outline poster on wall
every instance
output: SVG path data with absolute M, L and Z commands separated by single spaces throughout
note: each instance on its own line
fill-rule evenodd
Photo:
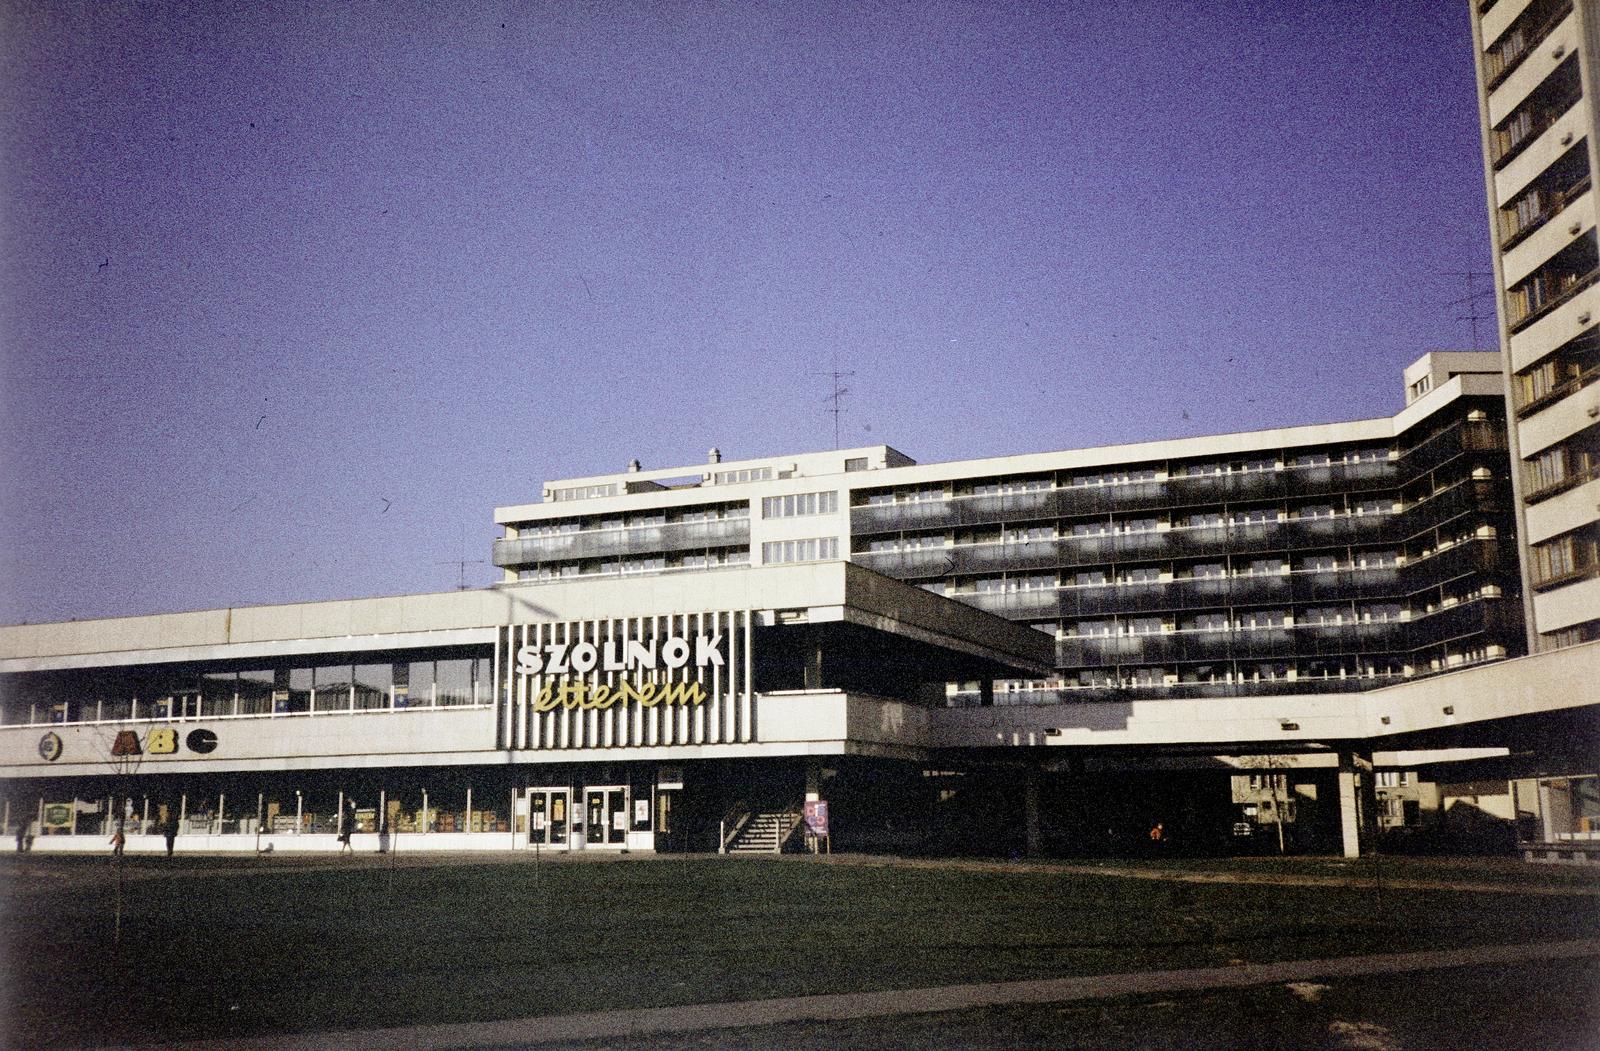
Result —
M 650 817 L 650 807 L 648 799 L 636 799 L 634 805 L 635 805 L 634 818 L 635 823 L 639 825 L 647 825 Z

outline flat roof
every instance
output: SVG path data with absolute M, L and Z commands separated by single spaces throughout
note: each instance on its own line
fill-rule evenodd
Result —
M 997 677 L 1049 675 L 1054 662 L 1054 638 L 979 609 L 884 576 L 849 562 L 836 561 L 651 575 L 594 577 L 543 583 L 514 583 L 476 590 L 262 606 L 0 627 L 0 673 L 432 646 L 492 643 L 497 626 L 739 610 L 790 613 L 810 622 L 843 621 L 956 652 L 990 665 Z

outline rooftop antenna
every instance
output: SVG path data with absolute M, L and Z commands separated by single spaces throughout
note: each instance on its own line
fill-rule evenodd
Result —
M 832 407 L 825 411 L 833 415 L 834 433 L 834 447 L 836 451 L 840 446 L 840 418 L 844 410 L 841 403 L 844 396 L 850 393 L 849 389 L 840 385 L 842 380 L 855 375 L 855 371 L 839 371 L 836 362 L 834 370 L 824 374 L 831 378 L 832 386 L 832 392 L 825 401 L 830 402 Z
M 454 565 L 458 567 L 458 577 L 457 590 L 469 590 L 465 575 L 465 566 L 471 564 L 486 564 L 485 560 L 457 559 L 459 560 L 446 560 L 435 563 L 443 565 Z
M 457 591 L 464 591 L 469 589 L 466 579 L 465 569 L 468 564 L 486 564 L 485 560 L 479 559 L 469 559 L 464 557 L 456 560 L 445 560 L 434 563 L 442 565 L 455 565 L 458 569 Z M 463 526 L 461 530 L 459 551 L 467 551 L 466 536 L 466 530 Z
M 1483 349 L 1479 339 L 1479 321 L 1492 321 L 1495 317 L 1492 304 L 1493 296 L 1492 281 L 1488 287 L 1478 288 L 1477 278 L 1491 278 L 1491 274 L 1485 271 L 1468 270 L 1443 272 L 1448 276 L 1461 277 L 1464 281 L 1466 294 L 1460 298 L 1452 301 L 1447 305 L 1463 308 L 1467 313 L 1455 316 L 1456 321 L 1467 321 L 1471 324 L 1472 348 L 1476 350 Z M 1486 298 L 1492 302 L 1488 313 L 1480 312 L 1480 305 Z

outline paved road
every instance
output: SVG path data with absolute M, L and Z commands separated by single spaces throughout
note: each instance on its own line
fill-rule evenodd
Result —
M 959 985 L 917 989 L 588 1013 L 510 1020 L 150 1045 L 138 1051 L 450 1051 L 469 1048 L 522 1048 L 594 1039 L 641 1038 L 670 1033 L 699 1032 L 786 1023 L 846 1020 L 963 1010 L 1004 1005 L 1058 1003 L 1137 995 L 1174 993 L 1478 965 L 1499 965 L 1600 956 L 1600 938 L 1552 943 L 1509 945 L 1208 968 L 1142 972 L 1045 980 Z

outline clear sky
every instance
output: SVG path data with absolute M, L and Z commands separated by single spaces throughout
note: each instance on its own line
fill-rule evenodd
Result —
M 851 369 L 842 444 L 889 444 L 924 462 L 1389 415 L 1402 404 L 1400 369 L 1427 350 L 1472 346 L 1461 271 L 1490 269 L 1467 6 L 1457 2 L 1341 3 L 1333 0 L 1004 3 L 66 4 L 0 0 L 0 349 L 0 620 L 8 623 L 452 588 L 460 559 L 489 559 L 493 505 L 533 501 L 544 478 L 700 462 L 713 444 L 730 459 L 832 447 L 828 369 Z M 465 567 L 474 585 L 497 577 L 481 563 Z

